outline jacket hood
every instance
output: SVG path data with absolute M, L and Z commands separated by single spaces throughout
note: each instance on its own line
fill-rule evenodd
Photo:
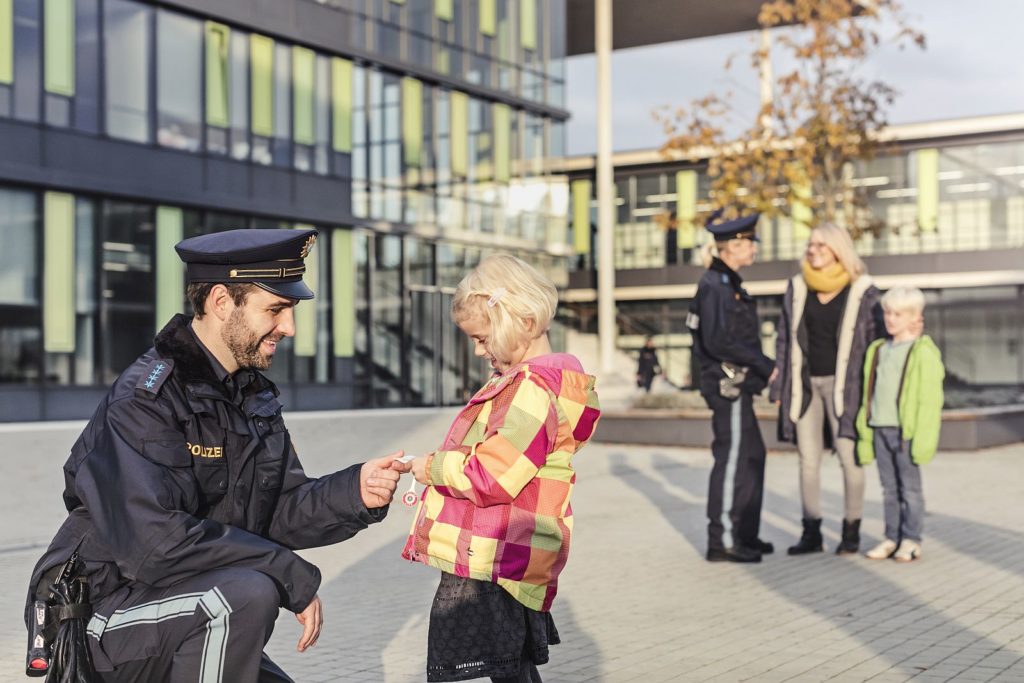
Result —
M 574 355 L 563 353 L 553 353 L 531 359 L 521 366 L 521 370 L 534 375 L 543 381 L 556 397 L 561 411 L 565 416 L 572 431 L 572 435 L 576 443 L 575 449 L 577 453 L 592 437 L 600 417 L 600 407 L 597 393 L 595 389 L 596 378 L 586 373 L 578 359 Z

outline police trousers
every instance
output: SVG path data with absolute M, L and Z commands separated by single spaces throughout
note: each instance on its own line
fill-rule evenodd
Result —
M 704 395 L 705 400 L 713 412 L 712 419 L 713 436 L 712 449 L 714 464 L 711 472 L 707 504 L 709 549 L 722 549 L 738 545 L 752 546 L 758 538 L 763 495 L 764 473 L 766 450 L 753 410 L 751 395 L 744 392 L 736 399 L 731 401 L 718 395 Z
M 106 683 L 124 683 L 142 681 L 177 683 L 291 683 L 291 679 L 262 652 L 270 637 L 279 611 L 281 597 L 273 581 L 265 575 L 249 569 L 226 568 L 214 570 L 186 579 L 168 587 L 160 588 L 135 584 L 125 600 L 118 593 L 111 597 L 120 603 L 112 612 L 101 600 L 88 626 L 88 639 L 99 678 Z

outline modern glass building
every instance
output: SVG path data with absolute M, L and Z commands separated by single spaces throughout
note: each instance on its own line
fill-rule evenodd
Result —
M 296 308 L 297 335 L 279 350 L 271 375 L 282 389 L 287 406 L 300 409 L 457 403 L 479 384 L 484 372 L 447 318 L 449 298 L 460 277 L 491 249 L 515 252 L 566 286 L 568 185 L 559 170 L 564 160 L 566 0 L 0 0 L 0 421 L 87 417 L 111 381 L 141 352 L 172 313 L 185 310 L 183 268 L 171 248 L 180 238 L 239 227 L 316 227 L 321 232 L 307 276 L 318 298 Z
M 887 133 L 893 143 L 874 159 L 849 169 L 852 186 L 866 190 L 872 214 L 887 225 L 878 235 L 865 235 L 856 245 L 880 288 L 909 283 L 926 291 L 926 330 L 942 349 L 950 385 L 983 388 L 1004 387 L 1011 398 L 1024 389 L 1024 115 L 1017 114 L 892 127 Z M 616 154 L 615 298 L 619 349 L 631 351 L 640 348 L 646 335 L 654 335 L 670 380 L 685 387 L 691 384 L 690 337 L 684 322 L 702 270 L 700 249 L 709 234 L 694 222 L 711 187 L 704 164 L 672 161 L 655 151 Z M 596 209 L 593 157 L 577 157 L 565 161 L 571 184 L 571 236 L 575 251 L 563 315 L 574 328 L 595 333 L 597 312 L 594 267 Z M 758 299 L 765 350 L 774 357 L 775 332 L 787 279 L 797 272 L 809 233 L 807 226 L 785 218 L 761 219 L 758 263 L 742 272 L 748 289 Z M 669 211 L 677 212 L 678 228 L 673 236 L 666 229 Z

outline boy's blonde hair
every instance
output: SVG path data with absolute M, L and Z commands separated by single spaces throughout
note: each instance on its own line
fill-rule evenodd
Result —
M 475 316 L 480 317 L 490 325 L 489 349 L 499 360 L 510 362 L 514 351 L 521 345 L 546 333 L 555 314 L 557 306 L 557 290 L 552 282 L 523 260 L 507 254 L 495 254 L 482 260 L 457 286 L 452 303 L 451 316 L 457 324 Z M 534 321 L 532 331 L 528 327 L 528 321 Z
M 922 291 L 915 287 L 896 287 L 887 291 L 881 300 L 882 309 L 893 311 L 908 311 L 918 313 L 923 313 L 925 306 L 925 299 Z
M 866 272 L 866 267 L 863 261 L 856 252 L 852 238 L 847 230 L 832 223 L 824 223 L 812 229 L 812 236 L 816 233 L 834 254 L 838 262 L 842 265 L 849 275 L 851 280 L 855 280 Z

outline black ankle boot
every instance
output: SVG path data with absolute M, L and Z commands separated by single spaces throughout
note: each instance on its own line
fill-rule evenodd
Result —
M 803 525 L 803 532 L 798 542 L 793 546 L 789 547 L 787 551 L 789 555 L 798 555 L 823 551 L 823 542 L 821 534 L 821 518 L 815 519 L 804 518 L 802 521 Z
M 857 553 L 859 549 L 859 543 L 860 539 L 859 530 L 861 519 L 851 520 L 844 520 L 842 530 L 842 539 L 836 550 L 836 555 L 852 554 Z

